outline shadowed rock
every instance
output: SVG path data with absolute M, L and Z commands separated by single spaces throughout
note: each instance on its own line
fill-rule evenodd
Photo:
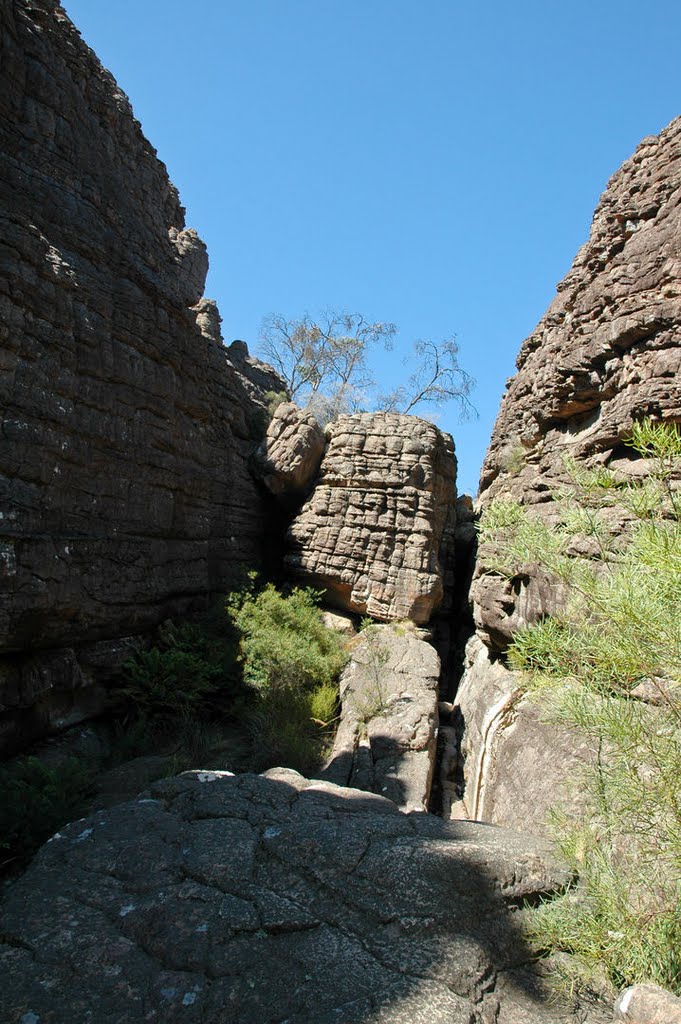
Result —
M 103 691 L 98 684 L 119 663 L 120 638 L 150 629 L 168 616 L 183 614 L 226 587 L 240 563 L 257 564 L 266 520 L 259 490 L 248 471 L 248 458 L 263 429 L 263 386 L 278 390 L 284 386 L 269 369 L 254 386 L 247 359 L 236 365 L 222 345 L 217 306 L 202 296 L 208 261 L 204 244 L 185 223 L 177 192 L 133 115 L 130 104 L 54 0 L 4 0 L 0 5 L 0 300 L 0 403 L 3 443 L 0 447 L 0 575 L 3 595 L 0 610 L 0 696 L 0 746 L 18 743 L 101 710 Z M 81 653 L 99 642 L 98 669 Z M 54 649 L 37 666 L 41 648 Z M 32 650 L 30 666 L 22 655 Z
M 256 1021 L 289 1021 L 293 1024 L 384 1024 L 521 1021 L 549 1024 L 573 1018 L 558 1006 L 548 1006 L 520 970 L 530 959 L 518 929 L 521 902 L 564 886 L 568 876 L 542 843 L 513 832 L 468 822 L 447 823 L 425 814 L 403 814 L 387 799 L 314 781 L 278 768 L 263 777 L 197 771 L 153 784 L 151 794 L 65 827 L 42 849 L 26 874 L 12 886 L 3 908 L 1 1015 L 5 1021 L 47 1020 L 59 1024 L 89 1019 L 127 1024 L 182 1021 L 191 1024 L 252 1024 Z

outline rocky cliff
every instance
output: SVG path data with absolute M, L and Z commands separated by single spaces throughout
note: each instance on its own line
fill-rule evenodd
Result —
M 185 224 L 177 193 L 134 117 L 128 101 L 54 0 L 2 0 L 0 7 L 0 311 L 2 444 L 0 448 L 0 651 L 5 655 L 0 670 L 0 743 L 11 741 L 19 723 L 24 737 L 73 720 L 97 707 L 101 696 L 91 683 L 126 652 L 119 638 L 141 632 L 225 587 L 237 564 L 260 559 L 264 506 L 246 463 L 263 418 L 258 395 L 283 385 L 238 347 L 222 347 L 217 307 L 202 296 L 208 260 L 203 242 Z
M 520 349 L 517 375 L 508 383 L 482 472 L 479 508 L 486 508 L 493 498 L 511 498 L 529 507 L 532 515 L 548 523 L 556 520 L 570 499 L 557 497 L 561 485 L 568 483 L 565 456 L 581 467 L 608 467 L 622 479 L 645 478 L 650 466 L 624 443 L 635 421 L 647 416 L 666 421 L 681 421 L 681 119 L 674 120 L 658 137 L 648 137 L 611 180 L 594 215 L 591 232 L 545 316 Z M 519 628 L 557 610 L 565 593 L 532 564 L 509 580 L 493 569 L 493 552 L 480 547 L 471 591 L 478 637 L 469 645 L 468 666 L 458 697 L 459 728 L 463 728 L 465 812 L 487 820 L 542 826 L 548 810 L 586 753 L 579 736 L 542 723 L 540 714 L 525 703 L 516 678 L 497 659 Z M 616 505 L 610 512 L 609 529 L 614 537 L 626 532 L 631 515 Z M 589 542 L 575 538 L 574 556 L 590 558 Z

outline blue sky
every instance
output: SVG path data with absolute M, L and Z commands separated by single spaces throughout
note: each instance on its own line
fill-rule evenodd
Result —
M 540 319 L 588 233 L 592 212 L 608 179 L 644 136 L 655 133 L 681 112 L 681 4 L 669 0 L 574 0 L 570 5 L 533 0 L 463 4 L 455 0 L 194 0 L 64 0 L 68 14 L 131 99 L 135 113 L 179 189 L 188 220 L 208 244 L 211 266 L 206 293 L 219 301 L 226 342 L 242 337 L 256 353 L 262 318 L 273 311 L 292 317 L 333 306 L 399 325 L 396 351 L 377 354 L 376 371 L 387 390 L 405 370 L 401 362 L 414 339 L 458 336 L 461 363 L 478 381 L 473 397 L 480 418 L 460 424 L 456 409 L 440 411 L 437 423 L 454 434 L 459 462 L 459 489 L 473 494 L 506 378 L 512 374 L 519 345 Z

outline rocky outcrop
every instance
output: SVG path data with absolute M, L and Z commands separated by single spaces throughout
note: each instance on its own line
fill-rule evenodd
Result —
M 635 421 L 647 415 L 681 421 L 681 117 L 670 124 L 658 137 L 648 137 L 611 180 L 594 215 L 589 240 L 580 251 L 545 316 L 519 350 L 517 375 L 508 382 L 482 471 L 479 502 L 482 507 L 494 497 L 512 497 L 539 508 L 539 515 L 552 515 L 551 494 L 567 480 L 563 457 L 568 456 L 583 464 L 612 466 L 622 473 L 631 472 L 635 454 L 623 444 Z M 482 551 L 473 588 L 478 628 L 492 647 L 502 649 L 519 626 L 550 611 L 554 598 L 535 574 L 510 582 L 488 576 Z
M 552 1024 L 575 1018 L 543 996 L 520 930 L 520 903 L 564 887 L 569 877 L 542 843 L 513 832 L 469 822 L 446 823 L 426 814 L 404 814 L 385 798 L 308 780 L 279 768 L 263 777 L 196 771 L 156 783 L 147 795 L 67 826 L 50 840 L 21 879 L 7 893 L 2 915 L 0 1017 L 9 1022 L 115 1020 L 123 1024 L 289 1021 L 293 1024 L 405 1024 L 411 1021 Z
M 257 450 L 255 460 L 257 470 L 269 491 L 290 507 L 300 506 L 317 475 L 326 445 L 325 434 L 314 415 L 300 408 L 293 403 L 282 403 L 276 409 L 268 427 L 266 436 Z
M 361 634 L 340 680 L 341 717 L 332 752 L 322 777 L 335 783 L 381 794 L 405 810 L 427 810 L 435 760 L 438 717 L 438 693 L 440 661 L 436 652 L 428 641 L 407 627 L 371 626 Z
M 477 636 L 468 643 L 465 673 L 456 696 L 454 725 L 450 727 L 456 734 L 443 758 L 443 811 L 446 816 L 493 822 L 522 830 L 529 827 L 536 832 L 549 831 L 552 812 L 576 810 L 583 802 L 583 779 L 585 766 L 597 763 L 598 743 L 574 729 L 547 722 L 541 702 L 525 694 L 517 674 L 508 670 L 501 661 L 492 662 L 487 649 Z
M 0 572 L 3 594 L 0 604 L 0 701 L 6 742 L 80 718 L 94 709 L 99 666 L 113 666 L 126 636 L 143 632 L 170 615 L 180 614 L 225 587 L 238 564 L 257 562 L 264 525 L 264 506 L 246 461 L 263 428 L 262 385 L 281 391 L 280 379 L 242 353 L 223 348 L 216 305 L 202 296 L 207 265 L 206 247 L 185 222 L 177 194 L 113 78 L 103 69 L 55 0 L 6 0 L 0 6 L 0 306 L 2 445 L 0 449 Z
M 478 508 L 485 508 L 494 498 L 513 499 L 529 507 L 529 515 L 553 524 L 574 500 L 559 493 L 569 481 L 565 457 L 580 467 L 608 467 L 622 479 L 645 478 L 650 465 L 624 444 L 634 422 L 647 416 L 670 421 L 681 421 L 681 119 L 675 120 L 657 137 L 647 138 L 611 180 L 594 215 L 591 232 L 544 318 L 520 349 L 517 375 L 509 381 L 483 468 Z M 449 785 L 464 789 L 464 810 L 490 821 L 509 823 L 521 820 L 534 829 L 544 826 L 549 805 L 579 798 L 569 788 L 577 775 L 578 762 L 590 755 L 580 734 L 544 724 L 539 708 L 519 696 L 517 679 L 498 662 L 516 631 L 562 609 L 568 592 L 535 565 L 527 564 L 510 579 L 494 570 L 494 551 L 480 546 L 471 590 L 477 634 L 488 648 L 470 647 L 468 665 L 457 699 L 458 731 L 463 732 L 462 761 L 445 769 Z M 633 516 L 615 505 L 602 515 L 603 525 L 615 539 L 626 533 Z M 577 558 L 597 557 L 593 539 L 576 536 L 569 552 Z
M 386 413 L 343 415 L 328 428 L 330 440 L 313 493 L 291 525 L 287 566 L 296 577 L 325 590 L 328 602 L 345 610 L 365 614 L 383 622 L 409 618 L 418 624 L 426 623 L 443 597 L 443 573 L 440 547 L 445 527 L 453 522 L 456 466 L 452 439 L 427 422 L 411 416 Z

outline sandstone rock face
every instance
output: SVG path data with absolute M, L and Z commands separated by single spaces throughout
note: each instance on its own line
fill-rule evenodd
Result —
M 292 524 L 289 534 L 288 568 L 300 579 L 325 589 L 328 601 L 345 610 L 366 614 L 382 622 L 408 618 L 419 624 L 426 623 L 442 598 L 444 584 L 439 550 L 445 528 L 454 518 L 456 464 L 452 439 L 433 425 L 414 417 L 388 413 L 342 416 L 329 426 L 330 440 L 313 493 Z
M 438 691 L 440 661 L 433 647 L 424 639 L 408 631 L 398 632 L 391 626 L 373 626 L 363 632 L 342 675 L 340 683 L 341 718 L 333 749 L 322 776 L 332 782 L 381 794 L 405 810 L 427 810 L 435 760 L 438 715 Z
M 591 232 L 542 321 L 520 349 L 517 375 L 509 381 L 483 468 L 478 508 L 484 508 L 493 498 L 514 499 L 529 507 L 529 514 L 551 524 L 570 501 L 555 495 L 568 480 L 564 457 L 589 468 L 606 466 L 625 478 L 645 477 L 651 465 L 624 445 L 634 422 L 648 415 L 667 421 L 681 421 L 681 119 L 675 120 L 657 137 L 647 138 L 611 180 L 594 215 Z M 584 749 L 578 733 L 563 733 L 541 722 L 539 713 L 520 700 L 499 717 L 491 735 L 489 717 L 497 701 L 509 698 L 518 681 L 479 650 L 471 660 L 460 689 L 458 713 L 464 731 L 462 780 L 469 812 L 493 821 L 511 823 L 523 817 L 530 827 L 541 828 L 548 804 L 561 800 Z M 510 580 L 493 572 L 493 553 L 480 546 L 471 591 L 477 632 L 494 657 L 503 653 L 516 631 L 562 609 L 568 593 L 535 565 L 526 565 Z M 608 511 L 605 526 L 614 538 L 626 533 L 633 516 L 616 506 Z M 574 557 L 594 557 L 587 538 L 575 537 Z
M 122 1024 L 213 1024 L 287 1020 L 294 1024 L 402 1024 L 464 1021 L 553 1024 L 576 1018 L 542 998 L 524 968 L 530 958 L 519 930 L 519 902 L 563 887 L 569 876 L 540 842 L 514 832 L 468 822 L 447 823 L 426 814 L 403 814 L 387 799 L 306 779 L 278 768 L 264 777 L 197 771 L 153 784 L 150 794 L 65 827 L 40 852 L 26 874 L 7 892 L 2 914 L 0 1017 L 9 1022 L 114 1020 Z
M 508 382 L 483 468 L 479 501 L 482 506 L 495 496 L 514 497 L 529 505 L 545 505 L 556 486 L 567 480 L 562 461 L 566 454 L 584 464 L 613 465 L 624 472 L 633 465 L 633 452 L 622 444 L 635 421 L 647 415 L 681 421 L 681 117 L 656 137 L 648 137 L 610 181 L 595 213 L 588 242 L 581 249 L 547 313 L 519 351 L 517 375 Z M 502 649 L 517 627 L 551 610 L 551 600 L 538 579 L 518 580 L 515 589 L 486 577 L 483 551 L 474 588 L 478 627 L 492 646 Z M 552 514 L 549 506 L 539 514 Z
M 264 483 L 273 494 L 289 504 L 301 504 L 317 474 L 326 445 L 324 432 L 314 416 L 292 403 L 283 403 L 277 407 L 268 427 L 266 436 L 256 452 L 256 465 Z
M 442 766 L 444 777 L 443 790 L 448 797 L 444 810 L 445 816 L 501 823 L 512 828 L 529 828 L 536 833 L 549 832 L 551 810 L 569 811 L 577 809 L 583 801 L 582 774 L 586 766 L 595 763 L 598 753 L 597 744 L 574 729 L 545 722 L 540 703 L 525 696 L 517 673 L 508 671 L 501 662 L 490 662 L 487 648 L 475 636 L 468 644 L 466 670 L 456 697 L 456 727 L 460 745 L 451 747 Z
M 221 344 L 217 307 L 202 296 L 207 265 L 205 245 L 184 223 L 184 213 L 166 170 L 143 135 L 128 102 L 54 0 L 17 0 L 0 4 L 0 403 L 3 443 L 0 449 L 0 651 L 12 655 L 0 666 L 0 702 L 10 717 L 35 733 L 81 713 L 85 691 L 92 693 L 91 667 L 80 662 L 81 648 L 143 631 L 223 587 L 238 563 L 256 561 L 263 524 L 262 502 L 246 465 L 261 410 L 244 374 Z M 22 660 L 24 650 L 55 649 L 39 670 Z

